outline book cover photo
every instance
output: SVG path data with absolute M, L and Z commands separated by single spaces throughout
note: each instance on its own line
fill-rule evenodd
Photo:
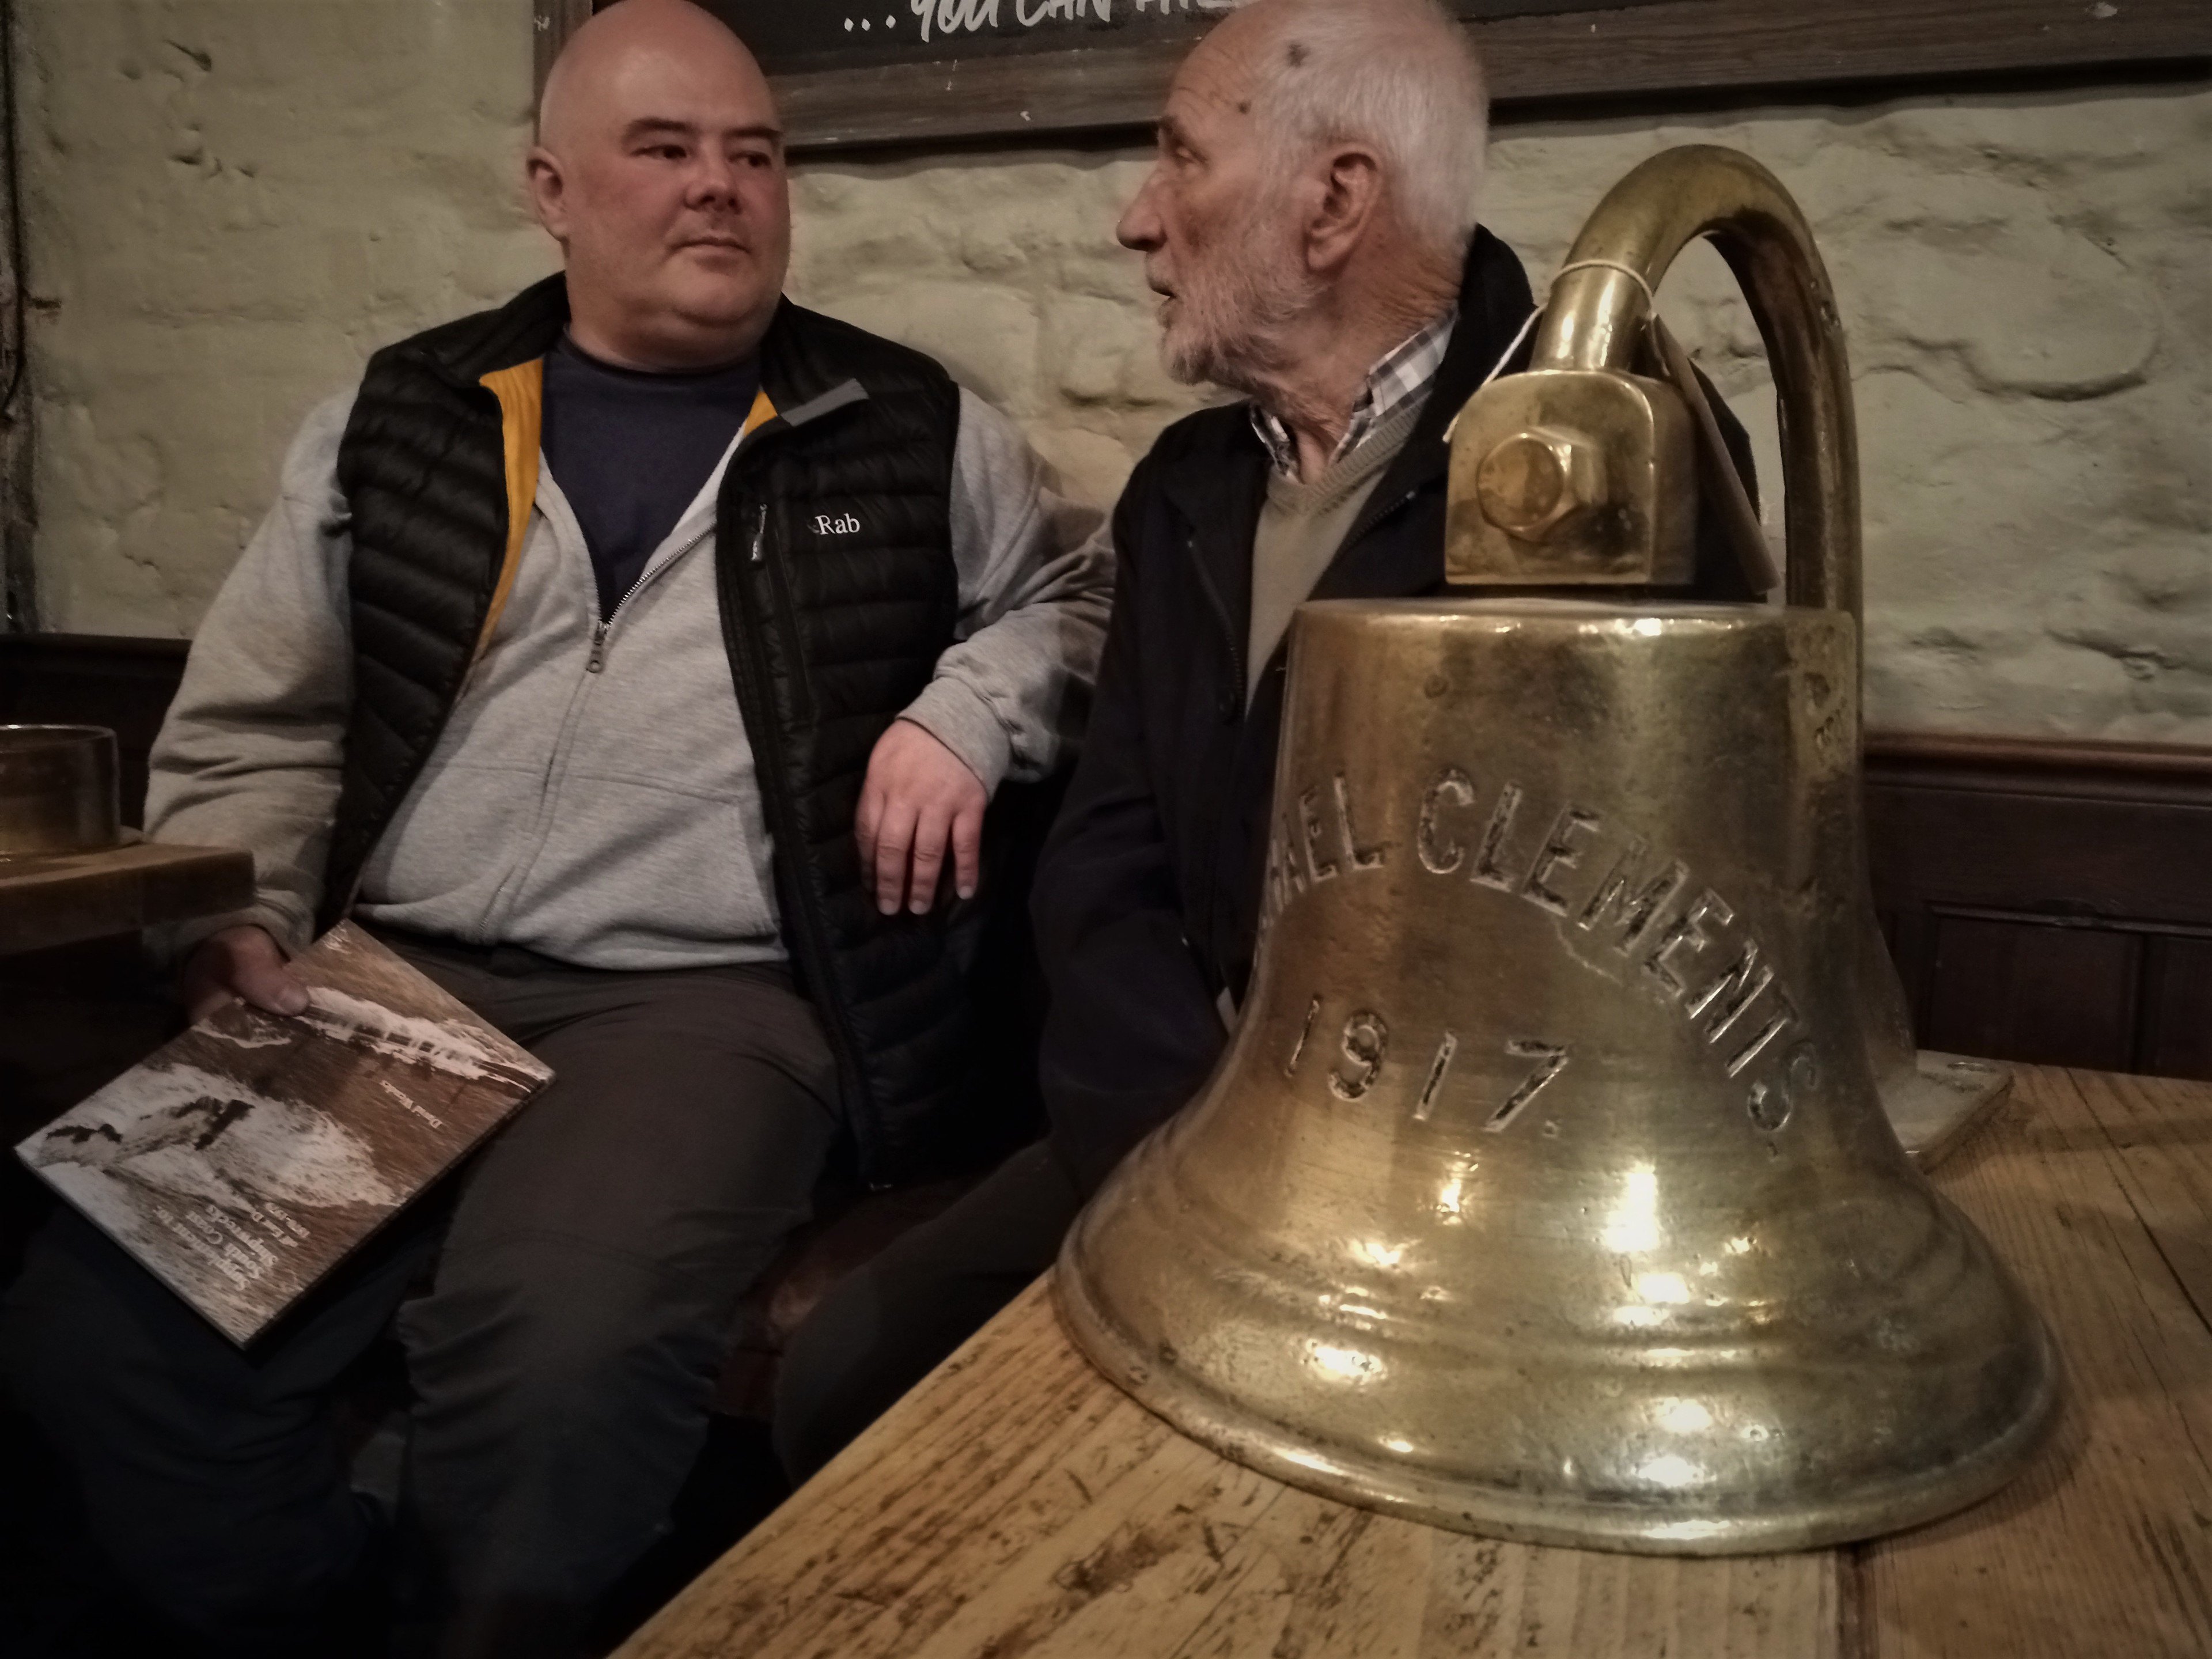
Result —
M 302 1014 L 283 1018 L 233 1002 L 27 1139 L 16 1150 L 27 1165 L 235 1343 L 248 1344 L 398 1211 L 504 1122 L 552 1077 L 550 1070 L 362 929 L 342 922 L 291 962 L 310 999 Z

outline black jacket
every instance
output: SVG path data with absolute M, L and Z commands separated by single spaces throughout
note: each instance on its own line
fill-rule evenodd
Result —
M 749 438 L 726 472 L 717 506 L 716 578 L 728 654 L 771 832 L 785 942 L 829 1034 L 865 1174 L 880 1182 L 963 1160 L 961 1145 L 991 1109 L 1022 1112 L 1006 1095 L 1006 1042 L 975 1041 L 981 976 L 1004 977 L 988 941 L 1020 955 L 1026 931 L 996 916 L 1020 916 L 1025 861 L 1006 832 L 1036 811 L 1034 789 L 1002 789 L 987 830 L 988 885 L 974 898 L 921 916 L 878 915 L 852 836 L 856 805 L 873 744 L 927 684 L 954 634 L 959 605 L 948 524 L 959 393 L 945 370 L 925 356 L 783 301 L 761 346 L 762 386 L 779 413 Z M 350 518 L 355 701 L 325 881 L 325 925 L 343 913 L 362 863 L 412 786 L 459 696 L 509 546 L 501 406 L 481 377 L 543 356 L 566 326 L 566 288 L 555 276 L 497 310 L 451 323 L 379 352 L 370 361 L 341 447 L 337 471 Z M 827 512 L 853 518 L 857 528 L 832 539 L 799 532 Z
M 1242 1001 L 1252 969 L 1284 689 L 1286 642 L 1270 658 L 1246 707 L 1251 553 L 1270 463 L 1243 404 L 1204 410 L 1168 428 L 1133 474 L 1115 513 L 1117 591 L 1084 752 L 1041 860 L 1031 906 L 1051 994 L 1040 1069 L 1055 1151 L 1081 1187 L 1091 1191 L 1136 1143 L 1193 1097 L 1226 1043 L 1219 994 Z M 1479 230 L 1468 256 L 1455 331 L 1419 420 L 1314 590 L 1314 599 L 1417 597 L 1441 588 L 1448 459 L 1443 429 L 1509 346 L 1531 310 L 1531 291 L 1516 257 L 1489 232 Z M 1699 525 L 1699 590 L 1711 597 L 1747 597 L 1715 526 Z M 1715 397 L 1740 468 L 1750 477 L 1748 445 Z

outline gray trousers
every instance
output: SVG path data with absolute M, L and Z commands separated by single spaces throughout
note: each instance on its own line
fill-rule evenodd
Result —
M 794 1486 L 806 1480 L 1053 1264 L 1085 1199 L 1048 1142 L 1040 1141 L 1016 1153 L 942 1214 L 915 1228 L 831 1288 L 793 1334 L 784 1353 L 776 1383 L 773 1431 L 778 1456 Z
M 70 1470 L 102 1553 L 145 1602 L 216 1653 L 330 1656 L 360 1642 L 380 1541 L 377 1516 L 348 1487 L 329 1418 L 336 1381 L 396 1319 L 416 1399 L 405 1474 L 408 1500 L 448 1601 L 443 1652 L 546 1658 L 578 1649 L 592 1605 L 654 1539 L 700 1447 L 737 1300 L 802 1221 L 836 1133 L 834 1064 L 813 1010 L 774 968 L 617 974 L 568 968 L 514 949 L 478 951 L 386 935 L 410 960 L 553 1067 L 558 1077 L 446 1190 L 408 1211 L 272 1333 L 241 1353 L 70 1211 L 59 1212 L 35 1240 L 0 1313 L 0 1373 Z

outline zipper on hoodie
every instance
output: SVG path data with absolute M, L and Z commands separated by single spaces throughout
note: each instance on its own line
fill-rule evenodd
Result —
M 703 532 L 641 575 L 606 617 L 594 621 L 586 668 L 587 673 L 597 674 L 604 672 L 610 634 L 637 594 L 677 562 L 692 553 L 708 537 Z
M 505 922 L 531 878 L 550 830 L 551 805 L 564 778 L 590 683 L 588 677 L 604 673 L 611 633 L 637 595 L 708 538 L 703 532 L 659 562 L 649 565 L 607 617 L 593 620 L 584 677 L 572 684 L 570 696 L 538 782 L 538 798 L 530 832 L 528 853 L 512 865 L 485 905 L 479 929 L 487 939 Z M 586 555 L 586 582 L 592 580 Z

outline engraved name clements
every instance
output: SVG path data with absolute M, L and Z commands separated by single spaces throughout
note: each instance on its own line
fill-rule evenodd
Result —
M 1820 1083 L 1820 1058 L 1793 997 L 1747 928 L 1729 934 L 1737 910 L 1678 858 L 1655 854 L 1645 836 L 1608 826 L 1604 814 L 1569 801 L 1542 820 L 1520 783 L 1504 780 L 1486 804 L 1468 772 L 1449 764 L 1435 771 L 1419 796 L 1411 852 L 1427 876 L 1468 882 L 1556 917 L 1562 946 L 1607 945 L 1647 993 L 1672 1006 L 1729 1079 L 1743 1081 L 1747 1115 L 1760 1130 L 1777 1131 L 1788 1121 L 1795 1101 Z M 1364 834 L 1345 771 L 1299 792 L 1277 818 L 1268 849 L 1261 937 L 1297 899 L 1328 882 L 1385 868 L 1397 847 Z M 1328 1073 L 1329 1091 L 1346 1102 L 1363 1098 L 1384 1067 L 1392 1042 L 1386 1015 L 1362 1006 L 1346 1016 L 1338 1045 L 1346 1064 Z M 1510 1036 L 1504 1052 L 1533 1064 L 1524 1079 L 1480 1119 L 1480 1128 L 1500 1132 L 1572 1061 L 1571 1044 L 1551 1034 Z M 1448 1030 L 1433 1048 L 1413 1115 L 1430 1119 L 1462 1039 Z M 1285 1068 L 1297 1075 L 1326 1000 L 1311 998 Z M 1528 823 L 1549 823 L 1530 856 Z

